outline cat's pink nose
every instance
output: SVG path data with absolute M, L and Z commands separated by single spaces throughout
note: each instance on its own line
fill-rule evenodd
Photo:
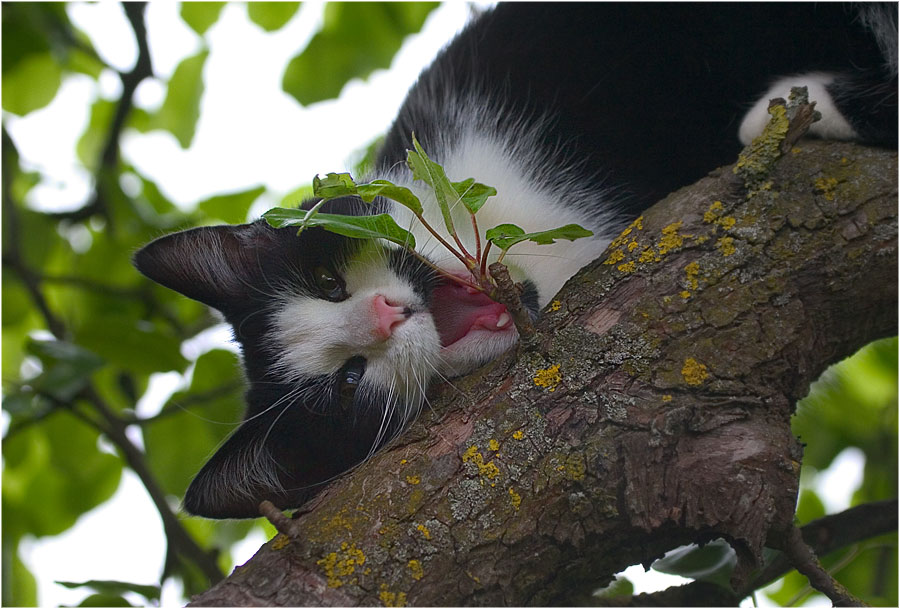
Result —
M 391 336 L 395 326 L 409 318 L 412 313 L 411 309 L 408 307 L 393 305 L 382 295 L 378 294 L 372 298 L 372 304 L 374 323 L 374 333 L 377 338 L 381 340 L 386 340 Z

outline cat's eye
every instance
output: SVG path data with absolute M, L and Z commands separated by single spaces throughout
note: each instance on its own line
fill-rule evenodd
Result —
M 319 266 L 314 271 L 314 280 L 323 297 L 329 300 L 337 302 L 344 300 L 349 296 L 345 289 L 344 283 L 338 275 L 325 266 Z
M 361 356 L 354 356 L 347 361 L 338 373 L 338 387 L 340 399 L 340 406 L 343 411 L 347 411 L 352 404 L 357 389 L 362 379 L 366 366 L 366 359 Z

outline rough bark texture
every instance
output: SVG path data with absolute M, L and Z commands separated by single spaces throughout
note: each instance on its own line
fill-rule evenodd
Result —
M 801 450 L 788 425 L 795 402 L 826 367 L 874 339 L 897 332 L 897 154 L 836 143 L 803 142 L 781 160 L 765 182 L 749 196 L 728 167 L 666 198 L 625 231 L 601 259 L 573 278 L 541 318 L 536 349 L 511 354 L 472 376 L 437 390 L 432 406 L 397 443 L 331 486 L 292 522 L 295 536 L 278 535 L 230 577 L 193 601 L 195 605 L 553 605 L 600 586 L 631 563 L 648 562 L 675 546 L 724 536 L 742 559 L 734 578 L 743 579 L 767 542 L 785 534 L 794 515 Z

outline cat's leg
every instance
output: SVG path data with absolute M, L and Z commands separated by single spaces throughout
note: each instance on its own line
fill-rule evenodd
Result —
M 897 78 L 886 79 L 880 70 L 870 70 L 851 74 L 838 74 L 818 72 L 782 78 L 777 81 L 758 100 L 744 117 L 739 130 L 740 141 L 746 145 L 761 133 L 770 118 L 768 111 L 769 100 L 779 97 L 788 99 L 791 87 L 807 86 L 810 101 L 816 102 L 816 109 L 823 117 L 811 126 L 809 133 L 820 138 L 838 140 L 854 140 L 872 144 L 896 146 L 897 138 Z

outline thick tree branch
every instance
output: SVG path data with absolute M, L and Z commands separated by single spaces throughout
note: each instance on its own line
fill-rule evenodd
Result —
M 735 589 L 744 590 L 766 544 L 774 546 L 793 526 L 801 450 L 788 425 L 794 404 L 826 367 L 874 339 L 896 333 L 897 287 L 897 154 L 845 144 L 801 141 L 748 197 L 728 167 L 674 194 L 647 212 L 611 245 L 605 257 L 577 274 L 560 294 L 558 311 L 547 311 L 537 326 L 537 349 L 513 354 L 437 393 L 432 408 L 391 447 L 328 488 L 293 521 L 294 537 L 278 536 L 233 575 L 193 601 L 197 605 L 391 605 L 515 605 L 564 603 L 573 590 L 601 586 L 629 564 L 649 562 L 675 546 L 723 536 L 738 550 Z

